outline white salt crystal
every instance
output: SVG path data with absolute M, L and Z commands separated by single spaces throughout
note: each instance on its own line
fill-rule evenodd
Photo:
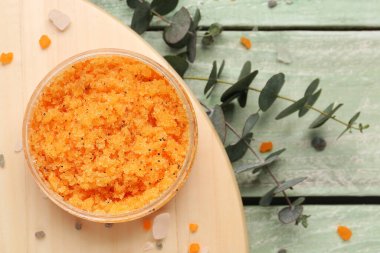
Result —
M 157 215 L 154 219 L 152 229 L 153 234 L 153 238 L 156 240 L 160 240 L 164 239 L 167 235 L 169 230 L 170 218 L 170 214 L 168 213 L 164 213 Z
M 143 250 L 146 251 L 153 250 L 155 248 L 155 244 L 153 242 L 147 241 L 149 242 L 146 242 L 144 247 Z
M 55 9 L 54 9 L 50 11 L 48 16 L 50 20 L 60 31 L 64 31 L 69 26 L 71 22 L 69 17 L 60 11 Z

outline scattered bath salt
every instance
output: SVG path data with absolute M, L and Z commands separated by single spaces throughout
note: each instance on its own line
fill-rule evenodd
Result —
M 164 247 L 163 246 L 162 240 L 158 240 L 157 242 L 156 240 L 156 248 L 160 250 Z
M 7 53 L 2 53 L 0 57 L 0 62 L 4 65 L 10 64 L 13 60 L 13 53 L 11 52 Z
M 110 228 L 114 225 L 111 223 L 105 223 L 105 227 L 108 228 Z
M 311 144 L 314 148 L 315 150 L 319 151 L 323 151 L 326 147 L 327 143 L 326 142 L 323 138 L 317 136 L 312 139 Z
M 250 49 L 252 45 L 251 40 L 243 36 L 240 38 L 241 45 L 242 44 L 246 49 Z
M 265 142 L 261 143 L 260 148 L 260 152 L 263 153 L 270 152 L 272 150 L 273 146 L 272 142 L 268 141 L 270 142 Z
M 152 226 L 152 221 L 149 219 L 145 219 L 143 222 L 143 226 L 144 230 L 148 231 L 151 230 Z
M 290 5 L 294 3 L 293 2 L 292 0 L 286 0 L 286 4 Z
M 200 251 L 200 245 L 197 243 L 191 243 L 189 247 L 189 253 L 199 253 Z
M 50 38 L 46 35 L 42 35 L 39 40 L 40 47 L 43 49 L 47 49 L 50 46 L 51 42 Z
M 35 237 L 38 239 L 43 239 L 46 235 L 44 231 L 39 231 L 35 233 Z
M 199 253 L 209 253 L 209 248 L 206 246 L 201 246 L 200 249 Z
M 5 159 L 3 154 L 0 154 L 0 168 L 4 168 L 5 166 Z
M 198 224 L 191 223 L 190 225 L 189 223 L 189 229 L 191 233 L 193 233 L 197 232 L 198 228 Z
M 153 230 L 153 238 L 156 240 L 160 240 L 164 239 L 167 235 L 169 230 L 170 218 L 170 214 L 168 213 L 163 213 L 158 215 L 154 218 L 152 230 Z
M 144 247 L 143 250 L 145 251 L 149 251 L 154 249 L 155 247 L 154 243 L 149 241 L 147 242 L 146 242 Z
M 14 152 L 17 153 L 21 152 L 23 149 L 23 148 L 21 140 L 17 140 L 17 142 L 15 144 L 14 148 Z
M 77 230 L 81 230 L 82 228 L 82 223 L 80 221 L 76 221 L 75 225 L 75 229 Z
M 281 63 L 288 64 L 292 63 L 292 58 L 290 53 L 287 49 L 282 47 L 278 47 L 277 50 L 277 61 Z
M 284 249 L 281 249 L 277 252 L 280 253 L 286 253 L 288 252 Z
M 277 1 L 275 0 L 268 0 L 268 6 L 269 8 L 273 8 L 277 6 Z
M 352 236 L 352 232 L 348 227 L 344 226 L 338 226 L 337 231 L 338 235 L 340 236 L 343 241 L 347 241 L 350 240 L 351 236 Z
M 63 31 L 67 29 L 71 22 L 70 18 L 65 14 L 58 10 L 54 9 L 50 11 L 48 16 L 50 21 L 61 31 Z

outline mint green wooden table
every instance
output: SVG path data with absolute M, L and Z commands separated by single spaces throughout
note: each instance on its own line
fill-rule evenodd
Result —
M 362 111 L 361 121 L 372 126 L 363 134 L 357 133 L 346 135 L 337 142 L 336 137 L 343 128 L 332 121 L 320 129 L 312 131 L 306 128 L 317 115 L 311 112 L 299 121 L 293 116 L 277 122 L 274 117 L 278 111 L 286 106 L 286 102 L 278 102 L 261 120 L 255 131 L 256 141 L 253 145 L 259 145 L 260 141 L 271 140 L 277 148 L 287 147 L 287 151 L 272 171 L 281 179 L 308 176 L 307 180 L 290 192 L 292 196 L 308 196 L 316 203 L 329 203 L 329 205 L 305 205 L 305 213 L 312 215 L 307 230 L 297 226 L 280 224 L 275 214 L 282 206 L 264 207 L 249 204 L 245 208 L 250 238 L 251 252 L 276 252 L 280 249 L 286 249 L 288 253 L 353 252 L 380 252 L 380 207 L 375 196 L 380 195 L 380 126 L 380 102 L 378 98 L 380 94 L 380 0 L 359 1 L 355 0 L 294 0 L 290 1 L 280 0 L 275 8 L 269 10 L 266 0 L 205 0 L 201 1 L 181 0 L 179 5 L 191 8 L 199 7 L 202 13 L 201 26 L 206 27 L 215 21 L 227 28 L 212 47 L 198 50 L 197 60 L 188 71 L 188 75 L 208 76 L 212 61 L 226 59 L 226 64 L 223 79 L 235 80 L 243 63 L 249 59 L 260 72 L 254 84 L 259 88 L 273 73 L 284 72 L 288 78 L 282 93 L 293 98 L 299 98 L 308 84 L 316 77 L 321 78 L 322 96 L 315 106 L 323 110 L 329 102 L 341 102 L 345 104 L 338 114 L 340 118 L 347 120 L 358 110 Z M 263 174 L 252 183 L 240 178 L 241 194 L 247 201 L 254 201 L 272 187 L 273 183 L 267 175 Z M 91 0 L 96 4 L 126 24 L 130 24 L 132 12 L 122 0 Z M 238 128 L 242 127 L 244 120 L 257 106 L 257 94 L 250 94 L 247 108 L 234 115 L 232 122 Z M 163 43 L 161 31 L 151 31 L 142 36 L 164 55 L 172 51 Z M 310 146 L 310 138 L 318 133 L 327 140 L 328 146 L 324 152 L 316 152 Z M 335 232 L 338 225 L 346 225 L 352 229 L 354 235 L 349 242 L 342 242 Z M 292 55 L 292 63 L 287 65 L 276 61 L 278 47 L 284 47 Z M 202 99 L 205 82 L 187 81 L 192 91 Z M 247 50 L 240 45 L 239 38 L 243 35 L 250 38 L 253 44 L 251 50 Z M 214 104 L 223 90 L 221 87 L 208 102 Z M 154 19 L 152 26 L 157 30 L 163 27 L 162 23 Z M 346 204 L 372 200 L 374 205 Z M 254 157 L 247 153 L 243 161 L 255 161 Z M 372 198 L 347 198 L 346 196 L 372 196 Z M 339 201 L 340 205 L 331 205 L 333 201 Z

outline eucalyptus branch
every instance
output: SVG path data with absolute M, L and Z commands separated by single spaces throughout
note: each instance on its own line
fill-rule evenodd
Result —
M 347 123 L 339 119 L 332 115 L 331 116 L 324 112 L 312 106 L 306 105 L 305 107 L 329 118 L 345 126 L 355 130 L 361 131 L 363 128 L 358 127 L 350 125 Z M 204 81 L 208 81 L 209 79 L 205 77 L 191 76 L 185 76 L 184 79 L 193 80 Z M 277 98 L 290 102 L 294 103 L 297 101 L 296 100 L 281 95 L 277 95 Z M 233 82 L 220 79 L 215 80 L 219 83 L 228 85 L 230 86 L 234 84 Z M 247 89 L 254 91 L 258 93 L 262 93 L 262 90 L 257 88 L 250 87 Z
M 244 143 L 254 156 L 262 163 L 266 162 L 265 161 L 263 158 L 258 155 L 258 154 L 251 146 L 248 142 L 244 140 Z M 242 139 L 242 137 L 238 132 L 230 123 L 226 122 L 225 123 L 226 127 L 232 131 L 235 135 L 237 137 L 240 139 Z M 271 169 L 267 166 L 265 166 L 265 168 L 268 172 L 268 173 L 272 178 L 274 182 L 275 182 L 277 186 L 280 186 L 280 183 L 271 171 Z M 290 200 L 285 191 L 282 191 L 282 193 L 287 202 L 290 208 L 291 206 L 292 208 L 292 204 Z M 206 112 L 210 112 L 213 110 L 210 108 L 205 104 L 201 101 L 198 102 L 208 111 Z

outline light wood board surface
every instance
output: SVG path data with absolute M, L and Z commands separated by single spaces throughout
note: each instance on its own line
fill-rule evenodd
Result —
M 43 196 L 26 168 L 22 152 L 16 153 L 21 141 L 21 125 L 24 108 L 34 88 L 47 72 L 61 61 L 77 53 L 95 48 L 110 47 L 129 49 L 148 56 L 160 63 L 166 65 L 163 59 L 146 43 L 127 28 L 89 3 L 76 0 L 52 0 L 24 1 L 2 0 L 0 4 L 0 31 L 5 34 L 0 41 L 0 51 L 5 52 L 12 51 L 15 55 L 14 63 L 6 66 L 0 66 L 0 140 L 0 152 L 5 155 L 6 168 L 0 169 L 0 196 L 3 202 L 0 212 L 0 253 L 50 252 L 142 252 L 146 241 L 151 240 L 151 234 L 143 231 L 141 219 L 133 222 L 115 225 L 107 229 L 104 225 L 84 221 L 81 232 L 74 229 L 76 218 L 59 209 Z M 199 146 L 192 172 L 185 186 L 172 201 L 156 213 L 167 212 L 171 213 L 171 225 L 169 235 L 165 240 L 161 252 L 187 252 L 189 244 L 194 241 L 206 246 L 213 252 L 247 252 L 248 248 L 245 222 L 238 187 L 223 148 L 207 118 L 193 98 L 198 120 L 199 134 Z M 72 18 L 72 24 L 66 32 L 60 33 L 48 21 L 48 12 L 55 8 L 61 10 Z M 38 38 L 43 34 L 48 34 L 52 40 L 52 44 L 48 50 L 41 50 L 38 44 Z M 188 225 L 191 221 L 199 224 L 199 231 L 195 234 L 189 235 Z M 41 240 L 35 239 L 34 232 L 44 230 L 47 236 Z M 160 252 L 156 249 L 149 252 Z

